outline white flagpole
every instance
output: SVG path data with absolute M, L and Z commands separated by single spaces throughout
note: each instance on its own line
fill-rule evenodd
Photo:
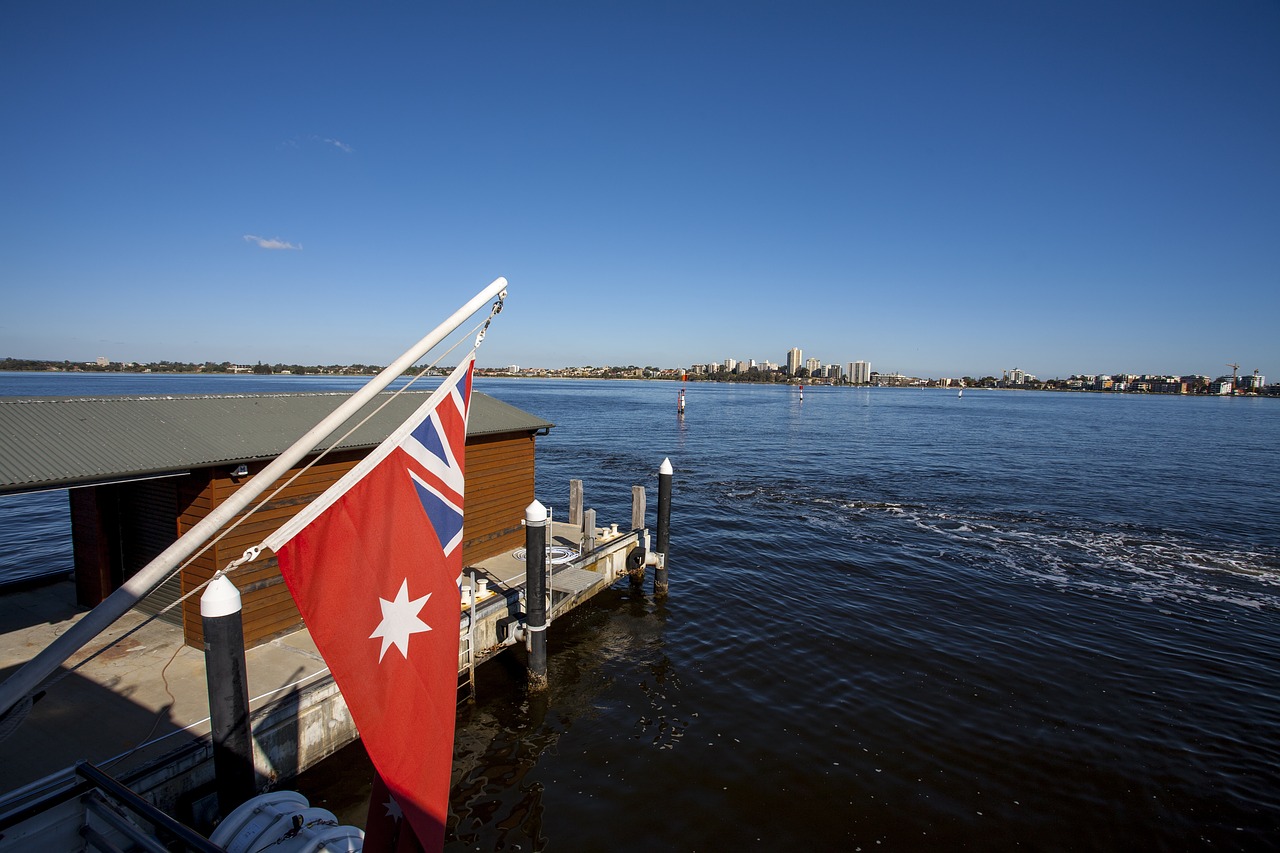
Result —
M 162 582 L 172 569 L 194 553 L 222 527 L 358 411 L 361 407 L 423 357 L 491 299 L 505 295 L 507 280 L 499 277 L 342 404 L 181 537 L 0 685 L 0 715 L 4 714 L 31 692 L 72 655 L 113 623 Z

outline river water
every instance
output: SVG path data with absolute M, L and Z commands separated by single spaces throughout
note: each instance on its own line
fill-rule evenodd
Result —
M 672 383 L 480 379 L 477 388 L 558 424 L 538 445 L 538 497 L 563 518 L 570 478 L 579 478 L 601 522 L 629 521 L 631 484 L 648 485 L 651 521 L 658 464 L 668 456 L 675 468 L 669 598 L 633 595 L 625 583 L 551 626 L 548 693 L 529 695 L 517 653 L 480 669 L 478 702 L 459 710 L 449 833 L 450 849 L 649 850 L 811 849 L 1252 849 L 1280 847 L 1280 400 L 969 391 L 809 388 L 694 383 L 680 419 Z M 2 393 L 206 393 L 354 388 L 355 380 L 230 377 L 78 377 L 2 374 Z M 0 499 L 0 573 L 35 565 L 70 570 L 65 494 Z M 367 761 L 357 745 L 299 781 L 304 793 L 353 822 L 363 821 Z

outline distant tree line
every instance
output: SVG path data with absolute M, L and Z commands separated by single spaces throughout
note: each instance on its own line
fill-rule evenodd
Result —
M 171 361 L 141 362 L 109 362 L 105 363 L 12 358 L 0 358 L 0 371 L 36 371 L 126 373 L 150 372 L 155 373 L 251 373 L 261 375 L 282 374 L 305 375 L 366 375 L 378 373 L 382 368 L 376 365 L 355 364 L 351 365 L 307 365 L 276 363 L 270 364 L 259 362 L 251 366 L 239 365 L 229 362 L 215 362 L 191 363 Z

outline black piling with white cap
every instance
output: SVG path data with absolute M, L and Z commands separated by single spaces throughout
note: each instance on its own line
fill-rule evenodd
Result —
M 544 690 L 548 687 L 546 640 L 546 556 L 548 517 L 547 509 L 536 500 L 525 509 L 526 545 L 526 629 L 528 640 L 528 656 L 529 686 L 531 690 Z
M 670 518 L 673 469 L 669 459 L 665 457 L 659 469 L 659 479 L 657 513 L 657 532 L 656 549 L 658 558 L 654 579 L 654 592 L 656 596 L 665 596 L 668 592 L 668 573 L 667 562 L 669 551 Z
M 240 592 L 224 574 L 219 572 L 206 588 L 200 600 L 211 724 L 211 734 L 219 809 L 223 817 L 256 794 Z

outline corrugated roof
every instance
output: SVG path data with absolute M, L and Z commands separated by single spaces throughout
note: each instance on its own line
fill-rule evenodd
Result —
M 260 395 L 181 395 L 146 397 L 0 397 L 0 493 L 99 483 L 272 458 L 285 450 L 349 396 L 340 392 Z M 468 427 L 468 436 L 539 431 L 555 425 L 479 392 L 474 392 Z M 339 444 L 338 449 L 369 448 L 377 445 L 424 401 L 428 392 L 404 392 Z M 386 394 L 369 403 L 352 421 L 357 422 L 391 395 Z

